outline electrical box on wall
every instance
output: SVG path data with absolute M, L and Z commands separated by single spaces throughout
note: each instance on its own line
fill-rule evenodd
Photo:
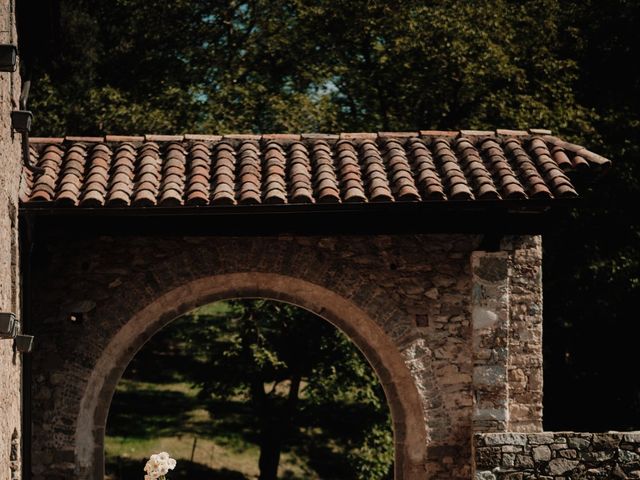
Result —
M 0 72 L 12 72 L 16 71 L 18 50 L 15 45 L 7 44 L 0 44 Z
M 7 338 L 14 338 L 17 334 L 19 323 L 16 318 L 15 314 L 10 312 L 0 312 L 0 339 Z
M 27 133 L 30 131 L 33 117 L 32 111 L 22 110 L 15 110 L 11 112 L 12 127 L 18 132 L 23 133 Z

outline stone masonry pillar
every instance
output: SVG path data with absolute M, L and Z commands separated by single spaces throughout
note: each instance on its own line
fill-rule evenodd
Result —
M 510 272 L 508 252 L 492 252 L 474 251 L 471 256 L 472 294 L 471 302 L 473 365 L 473 403 L 472 426 L 474 432 L 498 432 L 507 430 L 509 423 L 509 390 L 507 377 L 508 371 L 509 345 L 509 282 Z

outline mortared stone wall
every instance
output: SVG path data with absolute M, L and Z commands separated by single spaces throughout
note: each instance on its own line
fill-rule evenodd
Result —
M 222 299 L 260 297 L 290 302 L 310 310 L 342 329 L 367 357 L 385 389 L 392 416 L 396 446 L 396 480 L 472 478 L 472 435 L 474 431 L 541 430 L 541 246 L 539 237 L 505 237 L 498 252 L 480 251 L 481 235 L 253 236 L 184 237 L 180 236 L 85 236 L 77 232 L 48 230 L 36 243 L 31 288 L 34 327 L 38 348 L 33 354 L 32 440 L 33 480 L 76 479 L 100 479 L 103 472 L 103 438 L 111 396 L 126 366 L 149 337 L 178 316 L 199 305 Z
M 574 479 L 593 480 L 616 479 L 640 479 L 640 432 L 579 433 L 573 432 L 546 432 L 542 433 L 515 433 L 475 434 L 474 439 L 476 470 L 475 480 L 557 480 Z

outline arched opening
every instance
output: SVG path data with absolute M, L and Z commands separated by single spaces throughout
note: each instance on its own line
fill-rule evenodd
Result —
M 76 470 L 80 478 L 102 479 L 104 475 L 104 436 L 108 412 L 115 389 L 127 366 L 141 347 L 157 332 L 179 316 L 199 306 L 221 300 L 249 298 L 261 298 L 289 303 L 308 310 L 336 326 L 359 348 L 375 372 L 383 388 L 390 408 L 394 439 L 394 476 L 396 480 L 416 480 L 425 476 L 427 441 L 425 410 L 420 399 L 415 381 L 398 348 L 377 323 L 350 301 L 323 287 L 295 278 L 274 274 L 252 272 L 219 275 L 200 279 L 169 291 L 124 322 L 102 353 L 91 373 L 82 397 L 75 436 L 76 454 Z
M 146 457 L 154 452 L 167 451 L 179 462 L 171 478 L 207 479 L 296 479 L 391 480 L 393 473 L 393 444 L 388 405 L 375 374 L 355 345 L 335 327 L 310 312 L 289 304 L 259 299 L 225 301 L 206 305 L 178 318 L 151 338 L 129 364 L 113 398 L 106 427 L 106 474 L 110 480 L 121 480 L 139 475 Z

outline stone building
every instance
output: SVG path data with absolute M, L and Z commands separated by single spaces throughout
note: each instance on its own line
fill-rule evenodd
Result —
M 383 384 L 393 419 L 397 479 L 469 479 L 475 470 L 473 435 L 507 431 L 511 437 L 500 437 L 508 448 L 519 449 L 522 436 L 542 431 L 542 361 L 541 230 L 552 222 L 555 210 L 578 197 L 571 175 L 587 168 L 593 173 L 606 169 L 609 161 L 579 146 L 562 141 L 544 130 L 500 131 L 349 133 L 337 135 L 207 135 L 31 139 L 31 160 L 45 170 L 36 176 L 25 170 L 21 186 L 22 216 L 31 247 L 25 293 L 29 300 L 28 325 L 38 340 L 29 383 L 30 461 L 33 479 L 73 478 L 96 479 L 103 475 L 105 425 L 112 394 L 127 364 L 149 337 L 176 317 L 197 306 L 220 299 L 260 297 L 294 303 L 338 326 L 363 352 Z M 496 463 L 505 461 L 488 438 L 479 437 L 476 450 L 482 453 L 481 467 L 487 469 L 487 452 Z
M 555 213 L 577 199 L 581 181 L 606 169 L 610 161 L 542 130 L 440 131 L 281 135 L 202 135 L 31 139 L 30 155 L 42 173 L 21 169 L 20 135 L 11 130 L 9 113 L 18 107 L 19 81 L 18 73 L 0 73 L 0 311 L 14 312 L 36 340 L 34 352 L 22 359 L 9 340 L 0 340 L 0 480 L 102 479 L 105 423 L 114 389 L 131 358 L 155 332 L 190 309 L 215 300 L 260 297 L 292 303 L 310 310 L 339 328 L 363 351 L 384 388 L 391 413 L 395 444 L 395 477 L 399 480 L 437 479 L 640 478 L 640 434 L 584 434 L 542 431 L 542 319 L 541 232 L 553 226 Z M 0 18 L 9 20 L 0 43 L 16 43 L 10 0 L 0 0 Z
M 17 109 L 21 85 L 18 72 L 0 72 L 0 312 L 13 313 L 20 317 L 20 293 L 18 243 L 18 192 L 20 180 L 20 167 L 21 163 L 20 136 L 13 132 L 11 126 L 10 111 Z M 20 448 L 21 422 L 20 410 L 21 356 L 14 351 L 12 341 L 0 339 L 0 479 L 13 480 L 20 476 Z M 16 35 L 12 3 L 7 0 L 0 0 L 0 44 L 15 44 Z

